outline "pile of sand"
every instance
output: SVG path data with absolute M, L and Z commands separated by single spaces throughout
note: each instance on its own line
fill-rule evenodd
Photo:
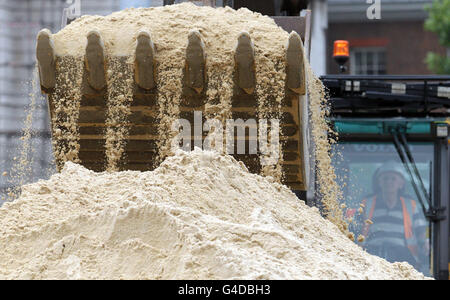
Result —
M 368 254 L 350 240 L 331 222 L 322 218 L 317 209 L 306 206 L 286 187 L 259 175 L 249 173 L 243 165 L 229 156 L 197 149 L 189 153 L 181 151 L 166 160 L 153 172 L 133 172 L 95 173 L 73 163 L 67 163 L 61 173 L 53 176 L 47 181 L 41 181 L 23 187 L 22 196 L 14 202 L 6 203 L 0 210 L 0 278 L 111 279 L 312 279 L 423 279 L 424 276 L 405 263 L 392 263 Z
M 82 16 L 57 33 L 53 34 L 56 54 L 62 56 L 68 55 L 75 56 L 85 55 L 86 37 L 91 30 L 96 30 L 101 33 L 107 55 L 122 56 L 133 55 L 136 47 L 136 39 L 139 31 L 144 30 L 149 32 L 154 43 L 159 60 L 168 60 L 175 64 L 183 61 L 188 39 L 188 35 L 191 30 L 197 30 L 201 35 L 208 55 L 207 59 L 222 63 L 227 63 L 226 58 L 233 55 L 237 42 L 238 35 L 243 31 L 248 31 L 255 45 L 256 51 L 262 51 L 266 53 L 277 53 L 279 49 L 284 49 L 288 38 L 288 33 L 276 25 L 272 18 L 251 11 L 245 8 L 235 10 L 229 7 L 224 8 L 200 7 L 189 2 L 175 5 L 145 8 L 131 8 L 116 12 L 106 16 Z M 175 53 L 178 57 L 172 57 Z M 280 53 L 282 57 L 285 53 Z

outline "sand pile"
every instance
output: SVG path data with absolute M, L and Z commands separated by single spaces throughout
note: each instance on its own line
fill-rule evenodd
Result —
M 56 54 L 62 56 L 68 55 L 75 56 L 84 55 L 87 41 L 83 38 L 92 30 L 97 30 L 101 35 L 108 55 L 123 56 L 133 55 L 136 47 L 136 40 L 139 30 L 145 30 L 149 32 L 155 45 L 157 54 L 166 55 L 165 59 L 175 63 L 183 62 L 186 48 L 188 35 L 191 30 L 197 30 L 202 35 L 209 60 L 226 64 L 226 59 L 233 55 L 239 33 L 246 31 L 250 34 L 258 52 L 259 51 L 276 53 L 287 44 L 288 33 L 276 25 L 272 18 L 251 11 L 245 8 L 235 10 L 229 7 L 224 8 L 200 7 L 190 3 L 183 3 L 175 5 L 146 8 L 131 8 L 116 12 L 106 16 L 96 16 L 86 15 L 79 18 L 57 33 L 53 35 Z M 170 56 L 177 53 L 176 57 Z
M 259 175 L 249 173 L 243 165 L 229 156 L 197 149 L 191 153 L 180 151 L 166 160 L 153 172 L 133 172 L 95 173 L 69 161 L 61 172 L 47 180 L 24 186 L 22 196 L 14 202 L 6 203 L 0 210 L 0 278 L 30 278 L 85 279 L 89 278 L 164 279 L 423 279 L 423 276 L 406 263 L 389 263 L 382 259 L 368 254 L 342 234 L 335 225 L 321 217 L 317 209 L 306 206 L 286 187 Z

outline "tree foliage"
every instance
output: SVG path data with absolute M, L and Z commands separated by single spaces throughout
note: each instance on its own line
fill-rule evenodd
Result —
M 435 33 L 438 35 L 439 41 L 440 44 L 450 50 L 450 0 L 434 0 L 432 4 L 425 9 L 429 12 L 429 16 L 425 23 L 425 29 Z M 445 56 L 440 55 L 436 53 L 429 52 L 426 58 L 426 61 L 430 70 L 438 74 L 450 74 L 450 59 L 449 55 Z M 446 51 L 449 53 L 449 50 Z

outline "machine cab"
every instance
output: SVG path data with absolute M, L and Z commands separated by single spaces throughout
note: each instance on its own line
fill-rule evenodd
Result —
M 448 110 L 450 103 L 445 91 L 450 83 L 450 77 L 426 76 L 338 76 L 323 76 L 323 81 L 330 91 L 333 128 L 339 137 L 339 141 L 333 148 L 334 164 L 344 195 L 343 206 L 345 214 L 350 223 L 350 229 L 359 239 L 360 245 L 370 253 L 382 257 L 391 262 L 406 261 L 426 275 L 441 279 L 448 279 L 449 195 L 449 127 Z

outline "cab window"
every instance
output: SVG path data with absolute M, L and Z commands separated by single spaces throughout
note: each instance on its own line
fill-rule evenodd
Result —
M 430 240 L 430 226 L 425 217 L 423 206 L 427 209 L 428 198 L 431 193 L 431 186 L 434 148 L 433 144 L 421 143 L 410 143 L 409 147 L 422 181 L 423 185 L 419 184 L 418 179 L 411 170 L 413 165 L 404 166 L 393 143 L 347 143 L 343 142 L 336 145 L 333 151 L 336 171 L 343 190 L 346 216 L 351 222 L 350 229 L 356 236 L 365 237 L 360 245 L 370 253 L 382 257 L 391 262 L 406 261 L 422 272 L 427 275 L 431 275 L 430 264 L 431 253 Z M 412 184 L 416 181 L 416 190 Z

